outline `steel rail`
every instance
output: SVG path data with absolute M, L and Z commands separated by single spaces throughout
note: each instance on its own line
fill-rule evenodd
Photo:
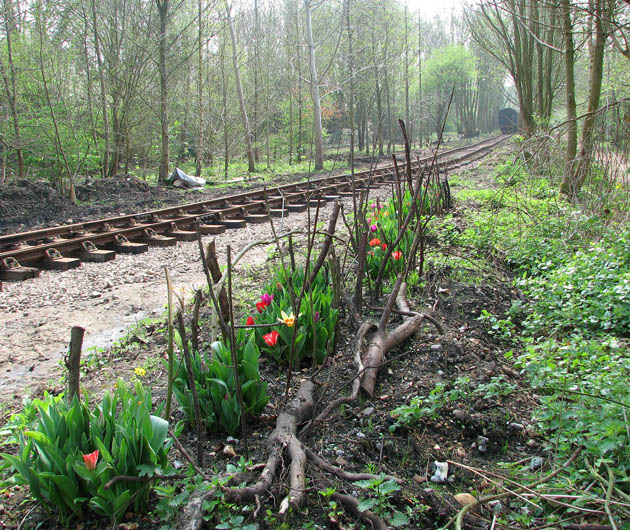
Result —
M 173 245 L 179 240 L 193 240 L 197 234 L 189 228 L 199 224 L 202 233 L 219 233 L 228 228 L 239 228 L 248 223 L 258 223 L 267 221 L 266 207 L 268 203 L 272 215 L 277 216 L 315 206 L 317 202 L 339 198 L 338 193 L 352 193 L 353 183 L 356 190 L 372 184 L 393 182 L 394 166 L 390 165 L 370 170 L 356 172 L 352 181 L 347 174 L 320 178 L 219 197 L 207 200 L 103 219 L 0 236 L 0 280 L 20 280 L 38 276 L 40 268 L 53 268 L 63 270 L 78 266 L 81 261 L 107 261 L 115 257 L 115 252 L 144 252 L 148 245 L 164 246 Z M 501 135 L 478 143 L 441 152 L 437 156 L 436 168 L 441 171 L 470 163 L 480 158 L 511 135 Z M 426 170 L 434 156 L 412 160 L 412 170 Z M 407 164 L 400 164 L 399 169 L 404 170 Z M 111 246 L 115 250 L 102 250 Z

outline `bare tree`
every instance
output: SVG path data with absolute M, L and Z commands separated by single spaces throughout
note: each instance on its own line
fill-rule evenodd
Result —
M 240 71 L 238 63 L 237 44 L 233 22 L 231 17 L 229 4 L 226 4 L 226 16 L 229 27 L 232 45 L 232 56 L 233 66 L 241 116 L 244 130 L 248 160 L 248 170 L 250 173 L 256 171 L 251 129 L 249 124 L 241 81 Z
M 323 170 L 323 159 L 324 155 L 323 148 L 323 140 L 320 97 L 315 55 L 315 46 L 313 40 L 312 24 L 311 15 L 312 4 L 311 0 L 304 0 L 304 5 L 306 24 L 306 39 L 309 52 L 310 83 L 311 95 L 313 102 L 314 138 L 315 148 L 315 171 Z

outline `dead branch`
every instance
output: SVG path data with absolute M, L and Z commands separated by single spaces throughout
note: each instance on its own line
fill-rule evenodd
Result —
M 404 484 L 403 480 L 395 476 L 389 475 L 380 476 L 368 473 L 357 473 L 349 472 L 331 464 L 319 456 L 311 450 L 305 447 L 305 451 L 308 458 L 310 460 L 322 469 L 334 474 L 343 479 L 348 481 L 369 480 L 381 479 L 392 480 L 399 484 Z

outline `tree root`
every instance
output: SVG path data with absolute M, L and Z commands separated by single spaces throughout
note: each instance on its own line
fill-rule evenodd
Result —
M 359 503 L 358 499 L 350 495 L 337 493 L 333 493 L 331 497 L 334 500 L 343 504 L 345 508 L 357 515 L 362 521 L 376 530 L 388 530 L 388 526 L 383 520 L 370 510 L 361 511 L 358 509 Z
M 433 319 L 421 313 L 412 313 L 406 300 L 406 284 L 399 281 L 394 288 L 377 329 L 369 338 L 368 348 L 362 359 L 362 364 L 366 367 L 361 377 L 361 388 L 368 396 L 373 397 L 379 367 L 383 362 L 386 353 L 401 343 L 417 331 L 425 320 L 432 322 L 441 333 L 442 327 Z M 393 302 L 392 297 L 394 297 L 398 309 L 405 314 L 413 314 L 413 316 L 405 318 L 402 324 L 389 333 L 386 332 L 387 319 L 393 308 Z
M 306 456 L 301 443 L 296 436 L 297 426 L 312 417 L 314 406 L 314 395 L 315 385 L 309 380 L 302 383 L 295 398 L 294 397 L 278 416 L 275 428 L 270 437 L 268 444 L 269 455 L 265 466 L 258 481 L 252 486 L 225 490 L 225 497 L 228 502 L 235 502 L 244 504 L 254 502 L 257 496 L 261 495 L 270 488 L 283 455 L 285 448 L 290 458 L 290 487 L 288 496 L 282 501 L 280 513 L 286 513 L 289 507 L 297 510 L 301 505 L 304 498 L 304 476 L 306 460 Z

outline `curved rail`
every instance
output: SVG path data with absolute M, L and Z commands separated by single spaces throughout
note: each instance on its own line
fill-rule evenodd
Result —
M 393 182 L 395 166 L 391 165 L 366 171 L 356 172 L 352 180 L 349 175 L 329 176 L 308 181 L 255 190 L 182 205 L 104 219 L 0 236 L 0 280 L 22 280 L 39 276 L 39 268 L 63 270 L 79 266 L 82 261 L 110 261 L 118 253 L 138 253 L 146 251 L 149 246 L 173 246 L 178 241 L 191 241 L 196 239 L 196 225 L 204 235 L 220 233 L 229 228 L 242 228 L 248 223 L 262 223 L 268 220 L 266 208 L 269 204 L 271 216 L 280 216 L 316 205 L 321 201 L 333 200 L 343 195 L 349 195 L 369 184 Z M 501 135 L 475 144 L 444 151 L 437 155 L 436 167 L 440 171 L 457 168 L 480 158 L 511 135 Z M 432 156 L 412 161 L 412 170 L 425 169 L 433 160 Z M 398 166 L 402 171 L 405 164 Z

